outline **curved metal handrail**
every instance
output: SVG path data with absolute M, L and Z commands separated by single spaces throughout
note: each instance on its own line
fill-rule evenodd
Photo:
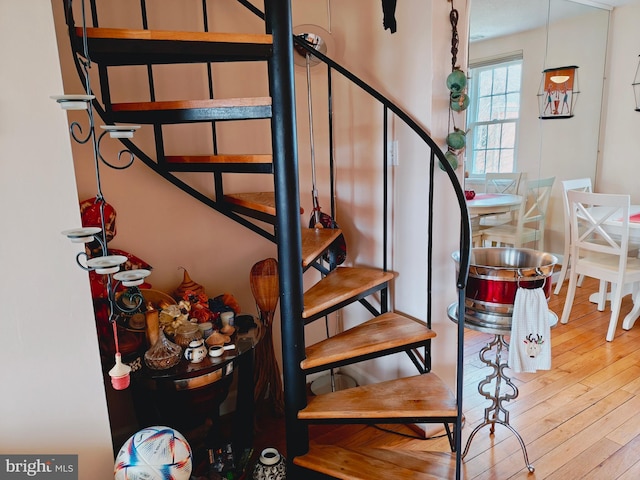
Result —
M 461 210 L 460 267 L 457 283 L 458 289 L 464 290 L 466 286 L 470 264 L 471 240 L 471 230 L 469 214 L 463 189 L 458 180 L 453 169 L 440 149 L 424 128 L 392 101 L 351 72 L 319 51 L 299 36 L 293 35 L 295 45 L 301 47 L 360 87 L 394 113 L 429 145 L 432 151 L 439 160 L 449 177 L 453 187 Z M 265 14 L 254 5 L 247 0 L 236 0 L 261 19 L 266 20 Z
M 453 169 L 440 149 L 425 129 L 420 125 L 408 114 L 388 98 L 351 72 L 316 49 L 306 41 L 294 34 L 293 40 L 296 45 L 304 49 L 333 69 L 341 74 L 376 99 L 393 113 L 416 133 L 431 149 L 448 175 L 454 189 L 461 212 L 461 241 L 460 250 L 461 254 L 460 267 L 457 283 L 458 289 L 465 289 L 470 262 L 470 241 L 471 229 L 464 191 L 457 178 Z

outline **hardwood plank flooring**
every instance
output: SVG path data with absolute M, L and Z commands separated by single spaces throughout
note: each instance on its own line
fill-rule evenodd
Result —
M 552 331 L 552 370 L 533 373 L 515 373 L 508 371 L 519 390 L 519 397 L 507 404 L 511 424 L 522 436 L 535 472 L 530 474 L 525 466 L 522 451 L 516 437 L 504 427 L 498 425 L 494 435 L 490 435 L 488 427 L 481 429 L 474 438 L 463 464 L 463 478 L 470 480 L 542 479 L 575 480 L 581 479 L 614 480 L 640 479 L 640 344 L 640 324 L 628 331 L 622 330 L 622 320 L 632 307 L 630 295 L 624 298 L 614 342 L 606 342 L 605 337 L 610 316 L 609 303 L 605 311 L 598 312 L 595 305 L 588 301 L 589 294 L 597 291 L 597 281 L 585 279 L 583 286 L 578 289 L 569 324 L 558 324 Z M 311 426 L 310 432 L 314 440 L 337 445 L 394 449 L 417 453 L 433 450 L 448 451 L 447 438 L 427 440 L 416 438 L 416 432 L 408 426 L 324 426 Z M 465 381 L 463 405 L 466 423 L 463 432 L 463 447 L 473 428 L 482 422 L 484 410 L 490 403 L 477 392 L 477 383 L 490 371 L 478 358 L 478 351 L 492 339 L 491 335 L 468 330 L 465 336 Z M 258 417 L 255 450 L 273 445 L 286 455 L 283 420 L 263 411 Z M 566 282 L 560 295 L 550 295 L 549 308 L 561 316 L 567 287 Z

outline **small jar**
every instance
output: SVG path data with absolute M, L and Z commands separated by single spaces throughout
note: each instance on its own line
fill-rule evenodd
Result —
M 286 480 L 286 459 L 274 448 L 265 448 L 262 452 L 254 468 L 252 476 L 253 480 Z
M 225 311 L 227 312 L 222 312 L 220 315 L 221 322 L 223 327 L 226 326 L 233 326 L 234 324 L 234 319 L 235 315 L 233 311 Z
M 179 326 L 176 330 L 174 338 L 174 342 L 180 346 L 184 349 L 186 349 L 191 341 L 201 339 L 203 338 L 202 333 L 197 324 L 190 323 Z
M 210 335 L 213 333 L 213 326 L 212 322 L 203 322 L 205 323 L 200 323 L 199 322 L 198 327 L 202 333 L 202 337 L 205 339 Z

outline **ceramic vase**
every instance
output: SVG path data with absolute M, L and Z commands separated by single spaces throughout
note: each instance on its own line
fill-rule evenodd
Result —
M 286 479 L 286 459 L 274 448 L 267 448 L 262 451 L 253 471 L 253 480 L 282 480 Z

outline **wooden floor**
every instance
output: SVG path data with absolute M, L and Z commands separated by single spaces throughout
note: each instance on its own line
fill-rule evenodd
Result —
M 522 450 L 515 436 L 507 428 L 497 425 L 495 435 L 490 435 L 488 427 L 482 428 L 474 438 L 463 464 L 463 479 L 549 479 L 572 480 L 596 479 L 609 480 L 617 479 L 634 480 L 640 478 L 640 347 L 640 323 L 628 331 L 621 330 L 622 319 L 631 308 L 630 295 L 624 299 L 618 328 L 613 342 L 604 341 L 611 312 L 598 312 L 587 296 L 598 288 L 595 281 L 586 278 L 583 287 L 578 289 L 569 324 L 556 326 L 552 331 L 552 370 L 526 374 L 507 371 L 519 389 L 519 396 L 507 404 L 511 424 L 523 438 L 534 473 L 529 473 L 525 466 Z M 315 440 L 345 445 L 372 446 L 419 452 L 423 450 L 448 450 L 446 438 L 428 440 L 411 438 L 417 433 L 407 427 L 383 426 L 399 433 L 388 433 L 373 426 L 311 427 L 311 434 Z M 474 427 L 483 421 L 484 410 L 490 403 L 478 393 L 477 384 L 491 371 L 479 359 L 478 352 L 494 336 L 469 330 L 465 336 L 465 392 L 463 402 L 466 424 L 463 430 L 463 446 Z M 273 445 L 286 455 L 283 421 L 263 412 L 259 417 L 256 450 Z M 548 306 L 560 317 L 564 303 L 566 284 L 559 296 L 552 295 Z M 380 478 L 372 471 L 372 478 Z

